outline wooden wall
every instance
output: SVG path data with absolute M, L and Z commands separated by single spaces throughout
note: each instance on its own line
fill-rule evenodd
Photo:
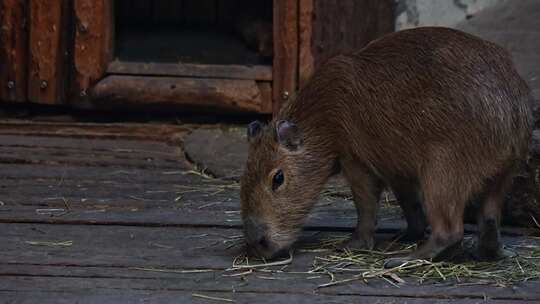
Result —
M 274 24 L 274 56 L 271 74 L 263 80 L 254 78 L 263 99 L 272 99 L 273 103 L 260 105 L 264 112 L 277 111 L 282 103 L 308 80 L 316 68 L 329 58 L 340 53 L 356 51 L 372 40 L 394 29 L 394 0 L 266 0 L 262 1 L 244 0 L 93 0 L 1 0 L 0 7 L 0 101 L 27 101 L 52 104 L 67 102 L 79 106 L 83 104 L 94 106 L 88 92 L 109 74 L 108 69 L 113 58 L 114 44 L 113 36 L 117 26 L 143 26 L 205 28 L 228 31 L 234 28 L 233 24 L 240 11 L 266 12 L 272 16 Z
M 114 26 L 112 4 L 110 0 L 74 0 L 73 12 L 74 14 L 74 32 L 72 52 L 73 52 L 73 60 L 71 72 L 71 86 L 70 90 L 71 96 L 70 101 L 80 106 L 86 104 L 88 97 L 88 90 L 98 82 L 106 74 L 106 69 L 113 57 L 113 33 Z
M 394 31 L 394 0 L 300 0 L 299 22 L 300 26 L 299 33 L 300 41 L 299 64 L 300 84 L 305 83 L 314 70 L 328 59 L 338 54 L 352 52 L 360 49 L 372 40 L 385 34 Z
M 71 7 L 71 2 L 60 0 L 29 0 L 29 16 L 28 20 L 29 34 L 28 99 L 34 103 L 55 104 L 62 103 L 66 98 L 66 88 L 69 82 L 68 67 L 68 40 L 71 35 L 70 27 Z
M 312 40 L 312 50 L 316 67 L 329 58 L 339 53 L 344 53 L 354 51 L 360 49 L 372 40 L 386 33 L 394 31 L 394 1 L 390 0 L 315 0 L 314 3 L 314 24 Z
M 0 100 L 15 102 L 27 101 L 27 71 L 28 39 L 27 26 L 20 20 L 25 20 L 28 12 L 28 6 L 26 1 L 22 0 L 2 0 L 0 3 Z

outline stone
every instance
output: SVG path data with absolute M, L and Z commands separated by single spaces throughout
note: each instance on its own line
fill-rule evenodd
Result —
M 211 129 L 201 128 L 195 130 L 187 136 L 183 144 L 183 148 L 189 161 L 193 162 L 203 172 L 217 178 L 239 180 L 244 168 L 247 157 L 248 144 L 244 127 L 230 127 L 228 128 L 219 128 Z

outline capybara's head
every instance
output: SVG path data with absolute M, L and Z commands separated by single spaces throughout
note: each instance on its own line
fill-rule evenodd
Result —
M 287 253 L 301 231 L 304 220 L 315 202 L 318 195 L 328 176 L 320 160 L 306 149 L 302 132 L 293 122 L 283 120 L 264 125 L 259 122 L 252 122 L 248 127 L 249 152 L 245 171 L 241 181 L 241 208 L 245 235 L 249 253 L 266 258 L 273 258 Z
M 254 45 L 259 54 L 265 57 L 273 57 L 273 30 L 271 22 L 261 21 L 257 21 L 253 26 L 253 30 L 255 34 L 255 38 Z
M 272 30 L 271 28 L 269 29 L 271 30 L 260 33 L 260 35 L 258 43 L 258 53 L 265 57 L 272 57 L 273 55 L 273 39 Z

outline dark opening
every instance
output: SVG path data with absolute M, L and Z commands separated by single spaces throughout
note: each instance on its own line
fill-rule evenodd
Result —
M 273 46 L 272 39 L 272 0 L 115 0 L 115 58 L 122 61 L 180 63 L 219 64 L 237 64 L 246 65 L 271 64 Z

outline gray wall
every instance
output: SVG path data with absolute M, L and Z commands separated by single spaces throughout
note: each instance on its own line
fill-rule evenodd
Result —
M 436 25 L 452 27 L 483 9 L 505 1 L 520 1 L 518 0 L 396 0 L 396 30 L 398 30 L 420 26 Z

